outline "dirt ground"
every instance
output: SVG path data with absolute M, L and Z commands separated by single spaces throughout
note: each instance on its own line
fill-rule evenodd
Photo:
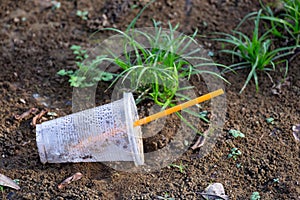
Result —
M 291 85 L 283 88 L 280 95 L 274 95 L 271 90 L 273 84 L 265 74 L 260 74 L 260 90 L 257 94 L 252 82 L 240 96 L 239 92 L 247 75 L 247 71 L 241 71 L 237 74 L 225 74 L 231 84 L 226 84 L 227 112 L 221 138 L 217 142 L 214 148 L 207 156 L 198 158 L 198 151 L 190 149 L 175 162 L 186 166 L 185 173 L 181 173 L 174 167 L 165 167 L 158 171 L 149 173 L 130 173 L 114 170 L 101 163 L 42 164 L 39 159 L 35 138 L 35 128 L 31 125 L 33 114 L 18 122 L 14 116 L 35 107 L 40 111 L 44 109 L 54 112 L 60 117 L 71 113 L 72 105 L 72 90 L 66 78 L 56 75 L 57 71 L 64 68 L 74 68 L 74 57 L 69 47 L 74 44 L 87 48 L 94 46 L 89 37 L 96 29 L 106 27 L 116 27 L 124 30 L 147 1 L 63 0 L 60 8 L 53 9 L 50 0 L 23 0 L 17 1 L 1 0 L 0 5 L 0 53 L 0 99 L 0 173 L 14 179 L 19 179 L 20 191 L 5 187 L 0 193 L 0 199 L 155 199 L 166 194 L 176 199 L 201 199 L 200 194 L 210 183 L 219 182 L 223 184 L 226 194 L 232 199 L 249 199 L 252 193 L 256 191 L 260 193 L 261 199 L 300 199 L 300 154 L 299 145 L 292 136 L 292 126 L 300 122 L 300 69 L 300 56 L 296 57 L 291 61 L 288 75 Z M 146 9 L 137 23 L 137 27 L 150 27 L 152 18 L 167 25 L 168 19 L 173 25 L 180 23 L 180 31 L 190 35 L 197 28 L 202 35 L 217 31 L 230 32 L 246 14 L 259 8 L 259 2 L 247 0 L 177 0 L 158 0 Z M 197 41 L 216 54 L 214 59 L 218 62 L 228 64 L 231 56 L 217 54 L 219 47 L 214 42 L 199 37 Z M 77 172 L 82 172 L 83 178 L 59 190 L 57 186 L 62 180 Z M 237 129 L 245 134 L 246 138 L 234 139 L 227 134 L 229 129 Z M 236 161 L 227 157 L 233 145 L 243 153 Z M 100 89 L 101 97 L 96 103 L 100 105 L 110 101 L 110 93 Z M 88 20 L 83 20 L 76 16 L 76 10 L 89 10 Z M 270 73 L 275 84 L 283 78 L 283 73 Z M 107 37 L 113 33 L 100 32 L 97 37 Z M 274 118 L 274 124 L 268 124 L 265 120 L 270 117 Z M 243 26 L 242 31 L 248 31 L 252 26 Z M 151 143 L 145 143 L 145 149 L 151 149 Z M 46 115 L 47 121 L 52 118 Z M 105 84 L 99 88 L 105 88 Z

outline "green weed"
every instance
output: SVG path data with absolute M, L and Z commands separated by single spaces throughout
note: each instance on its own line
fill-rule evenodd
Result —
M 260 196 L 258 192 L 253 192 L 250 198 L 250 200 L 259 200 L 260 198 Z
M 229 129 L 229 134 L 231 134 L 234 138 L 238 138 L 239 137 L 244 138 L 245 136 L 243 133 L 237 130 L 231 129 L 230 131 Z
M 51 9 L 54 10 L 59 9 L 61 7 L 61 3 L 57 1 L 51 1 L 52 7 Z
M 274 118 L 270 117 L 271 118 L 266 118 L 266 122 L 269 124 L 274 124 Z
M 78 68 L 77 70 L 67 70 L 67 71 L 63 69 L 57 72 L 59 73 L 56 74 L 63 76 L 69 76 L 69 81 L 71 86 L 76 87 L 89 87 L 94 85 L 98 83 L 98 81 L 109 81 L 113 79 L 114 78 L 114 74 L 100 70 L 98 66 L 103 62 L 107 60 L 105 56 L 98 56 L 90 62 L 86 61 L 88 57 L 86 50 L 82 49 L 82 47 L 77 45 L 72 45 L 70 49 L 73 50 L 73 54 L 77 57 L 75 57 L 76 62 L 75 62 Z
M 199 118 L 203 120 L 204 122 L 209 123 L 209 119 L 207 118 L 208 112 L 209 111 L 203 110 L 205 111 L 201 111 L 199 114 Z
M 228 158 L 233 158 L 234 160 L 238 159 L 236 158 L 242 154 L 240 150 L 237 150 L 239 149 L 235 147 L 231 149 L 231 153 L 229 155 L 228 153 Z
M 152 101 L 163 109 L 175 106 L 180 101 L 186 101 L 192 99 L 187 95 L 189 91 L 193 90 L 194 86 L 182 86 L 181 80 L 189 80 L 193 75 L 200 76 L 198 75 L 209 74 L 214 75 L 222 80 L 226 81 L 222 76 L 212 71 L 200 69 L 203 66 L 215 66 L 226 67 L 219 64 L 213 63 L 206 58 L 197 56 L 202 50 L 199 48 L 190 48 L 196 43 L 195 38 L 197 31 L 191 36 L 187 36 L 183 34 L 179 34 L 175 31 L 179 28 L 179 25 L 173 26 L 169 23 L 169 28 L 166 32 L 160 25 L 161 24 L 153 19 L 154 31 L 150 32 L 141 30 L 136 30 L 128 29 L 124 32 L 120 30 L 112 28 L 105 29 L 114 31 L 122 35 L 125 39 L 123 45 L 124 52 L 122 58 L 115 56 L 113 62 L 123 70 L 120 74 L 114 81 L 112 85 L 121 78 L 122 83 L 128 80 L 136 80 L 130 82 L 130 90 L 135 93 L 137 97 L 135 102 L 139 103 L 147 99 Z M 203 116 L 203 114 L 194 112 L 186 108 L 184 111 L 209 123 L 207 118 Z M 186 121 L 180 113 L 175 113 L 192 129 L 197 132 L 198 130 Z M 192 64 L 187 61 L 188 59 L 197 60 L 198 64 Z M 146 48 L 138 41 L 140 40 L 150 45 Z M 132 51 L 127 51 L 127 49 L 132 49 Z M 175 99 L 176 96 L 180 98 Z
M 281 0 L 280 2 L 283 6 L 282 10 L 277 15 L 270 6 L 265 6 L 262 2 L 261 4 L 265 13 L 265 14 L 261 16 L 262 19 L 269 20 L 271 23 L 271 28 L 273 35 L 278 37 L 288 39 L 286 40 L 290 40 L 291 37 L 293 41 L 294 39 L 295 47 L 299 47 L 300 37 L 300 1 L 298 0 Z
M 279 178 L 274 178 L 273 181 L 273 183 L 279 183 Z
M 168 166 L 178 168 L 179 172 L 183 174 L 187 173 L 185 171 L 186 166 L 183 165 L 181 161 L 179 165 L 175 164 L 171 164 Z
M 178 91 L 193 89 L 190 87 L 184 88 L 180 87 L 180 79 L 188 79 L 193 75 L 205 73 L 212 73 L 214 72 L 201 71 L 198 67 L 188 63 L 187 58 L 182 56 L 189 47 L 194 41 L 197 31 L 191 36 L 186 36 L 182 34 L 177 36 L 175 32 L 178 28 L 179 24 L 174 27 L 169 23 L 169 28 L 167 32 L 163 31 L 158 22 L 154 21 L 153 20 L 155 31 L 154 33 L 150 33 L 139 31 L 138 35 L 145 37 L 150 47 L 146 48 L 141 44 L 135 40 L 134 36 L 130 35 L 130 31 L 124 32 L 113 28 L 107 29 L 115 31 L 129 40 L 124 43 L 124 49 L 134 49 L 133 52 L 124 51 L 125 59 L 115 58 L 115 63 L 124 70 L 119 77 L 124 80 L 129 77 L 135 81 L 131 83 L 131 89 L 140 95 L 138 101 L 145 99 L 151 99 L 158 105 L 164 108 L 175 105 L 173 100 Z M 200 51 L 200 49 L 194 49 L 193 51 L 187 53 L 190 59 L 196 59 L 200 60 L 206 58 L 192 58 L 193 55 Z M 188 100 L 187 96 L 181 96 L 183 99 Z M 215 73 L 215 75 L 223 79 L 222 77 Z M 212 65 L 212 63 L 207 63 L 207 65 Z
M 77 10 L 76 15 L 82 19 L 83 20 L 87 20 L 88 18 L 88 13 L 89 15 L 88 11 L 85 11 Z
M 261 10 L 256 13 L 251 13 L 244 18 L 241 23 L 242 23 L 247 19 L 256 14 L 254 21 L 254 30 L 251 37 L 249 37 L 245 34 L 241 32 L 234 30 L 233 34 L 221 33 L 217 33 L 225 38 L 218 38 L 213 40 L 215 40 L 233 45 L 233 49 L 225 49 L 220 52 L 222 52 L 231 54 L 233 59 L 233 64 L 229 66 L 230 70 L 234 70 L 233 71 L 241 69 L 250 68 L 250 71 L 244 84 L 239 93 L 242 93 L 252 78 L 254 80 L 257 92 L 259 90 L 258 75 L 258 71 L 266 72 L 275 70 L 276 63 L 277 64 L 285 62 L 286 66 L 286 72 L 288 69 L 288 62 L 283 58 L 286 56 L 292 54 L 293 47 L 272 48 L 272 41 L 270 37 L 270 30 L 260 35 L 259 31 L 259 27 L 260 23 L 262 10 Z M 235 64 L 235 57 L 242 61 Z M 228 72 L 228 69 L 225 69 L 224 72 Z

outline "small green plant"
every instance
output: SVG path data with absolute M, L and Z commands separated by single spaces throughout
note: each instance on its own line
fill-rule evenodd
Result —
M 74 55 L 76 55 L 75 59 L 80 61 L 84 61 L 83 60 L 88 58 L 87 51 L 83 49 L 82 48 L 81 46 L 77 45 L 72 45 L 70 48 L 73 52 Z
M 243 133 L 237 130 L 231 129 L 230 131 L 229 129 L 229 134 L 231 134 L 234 138 L 238 138 L 239 137 L 244 138 L 245 136 Z
M 240 150 L 237 150 L 239 149 L 235 147 L 231 149 L 231 152 L 228 156 L 228 158 L 233 158 L 234 160 L 238 159 L 236 158 L 242 154 Z
M 76 15 L 82 19 L 83 20 L 87 20 L 88 18 L 88 13 L 89 15 L 88 11 L 85 11 L 77 10 Z
M 199 118 L 203 120 L 204 122 L 209 123 L 210 122 L 208 118 L 207 119 L 208 111 L 204 110 L 205 111 L 201 111 L 199 114 Z
M 266 122 L 269 124 L 274 124 L 274 118 L 270 117 L 271 118 L 266 118 Z
M 253 192 L 250 198 L 250 200 L 259 200 L 261 198 L 258 192 Z
M 245 34 L 241 32 L 237 31 L 233 31 L 233 35 L 225 33 L 216 33 L 224 36 L 226 38 L 219 38 L 215 39 L 215 40 L 227 43 L 233 45 L 233 49 L 225 49 L 220 52 L 222 52 L 231 54 L 233 58 L 233 64 L 229 66 L 230 70 L 234 70 L 233 71 L 241 69 L 250 68 L 250 71 L 244 84 L 239 93 L 243 92 L 246 87 L 252 78 L 254 80 L 257 92 L 259 90 L 258 77 L 258 71 L 266 72 L 275 70 L 275 67 L 277 64 L 285 62 L 287 72 L 288 66 L 288 62 L 282 58 L 293 53 L 291 50 L 295 47 L 284 47 L 280 48 L 272 49 L 272 41 L 270 38 L 270 30 L 261 35 L 260 35 L 259 31 L 259 27 L 261 16 L 262 9 L 255 14 L 257 14 L 254 20 L 254 30 L 251 37 L 249 37 Z M 235 63 L 234 58 L 239 58 L 242 62 Z M 254 14 L 252 12 L 251 14 L 247 15 L 242 22 Z M 228 69 L 225 69 L 224 72 L 228 71 Z
M 264 5 L 262 1 L 260 0 L 261 8 L 262 6 L 263 12 L 261 18 L 262 19 L 269 20 L 270 24 L 269 23 L 265 24 L 266 29 L 269 29 L 272 35 L 276 37 L 275 38 L 285 39 L 287 38 L 285 34 L 286 31 L 285 31 L 282 29 L 283 27 L 281 23 L 277 22 L 278 18 L 279 19 L 276 15 L 276 13 L 274 13 L 273 8 L 282 7 L 282 1 L 280 0 L 276 2 L 278 3 Z M 251 14 L 255 14 L 257 12 L 255 12 Z
M 52 5 L 52 10 L 55 10 L 60 8 L 61 7 L 61 3 L 57 1 L 52 1 L 54 0 L 51 1 Z
M 262 2 L 261 4 L 265 13 L 261 18 L 264 19 L 269 20 L 271 23 L 271 27 L 273 35 L 277 37 L 284 38 L 290 40 L 291 38 L 295 41 L 295 45 L 299 47 L 300 37 L 300 1 L 298 0 L 280 0 L 280 4 L 282 5 L 281 13 L 280 11 L 277 15 L 270 6 L 265 6 Z
M 19 179 L 15 179 L 13 180 L 18 186 L 20 184 L 20 180 Z
M 168 166 L 178 168 L 180 173 L 181 173 L 185 174 L 186 172 L 185 171 L 186 165 L 185 167 L 182 163 L 182 160 L 179 165 L 175 164 L 171 164 Z
M 274 178 L 273 181 L 273 183 L 279 183 L 279 178 Z
M 85 60 L 88 58 L 87 51 L 81 48 L 83 47 L 76 45 L 72 45 L 70 48 L 75 56 L 76 64 L 78 69 L 74 71 L 72 70 L 67 70 L 63 69 L 57 72 L 59 73 L 56 74 L 63 76 L 69 76 L 69 81 L 71 86 L 76 87 L 90 87 L 94 85 L 99 81 L 109 81 L 113 79 L 114 78 L 114 74 L 113 73 L 105 72 L 99 69 L 99 64 L 106 60 L 106 56 L 98 56 L 94 59 L 90 61 Z
M 236 167 L 239 168 L 243 167 L 241 163 L 238 163 L 237 162 Z

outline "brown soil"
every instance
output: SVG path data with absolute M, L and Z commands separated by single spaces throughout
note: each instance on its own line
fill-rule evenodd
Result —
M 131 173 L 116 171 L 101 163 L 49 164 L 44 165 L 40 162 L 35 140 L 35 128 L 31 125 L 33 114 L 19 121 L 14 118 L 15 114 L 20 114 L 34 107 L 40 110 L 47 109 L 62 116 L 72 113 L 72 89 L 65 78 L 56 75 L 57 71 L 63 68 L 74 68 L 74 59 L 70 47 L 73 43 L 87 48 L 95 45 L 88 39 L 96 28 L 113 26 L 124 30 L 140 9 L 148 1 L 126 1 L 76 0 L 62 1 L 60 9 L 51 9 L 51 0 L 12 1 L 2 0 L 0 4 L 0 41 L 1 45 L 0 50 L 0 92 L 1 97 L 0 106 L 0 173 L 20 181 L 21 190 L 6 188 L 0 192 L 0 199 L 155 199 L 167 193 L 176 199 L 201 199 L 200 194 L 210 183 L 217 182 L 222 183 L 230 199 L 249 199 L 253 191 L 258 191 L 263 199 L 300 199 L 300 149 L 292 134 L 292 126 L 300 122 L 300 85 L 299 54 L 290 64 L 289 75 L 291 83 L 289 87 L 283 87 L 280 95 L 275 95 L 271 92 L 272 84 L 266 74 L 260 74 L 260 90 L 257 94 L 252 82 L 240 96 L 239 91 L 247 75 L 247 71 L 241 71 L 237 75 L 229 74 L 225 76 L 232 84 L 226 86 L 227 109 L 226 120 L 222 135 L 211 152 L 205 157 L 198 158 L 198 150 L 189 150 L 176 161 L 186 166 L 184 174 L 172 167 L 165 167 L 156 172 L 146 173 Z M 188 1 L 158 0 L 148 8 L 137 22 L 137 27 L 149 27 L 153 18 L 166 24 L 169 19 L 172 24 L 181 23 L 180 30 L 190 35 L 197 27 L 201 35 L 216 31 L 230 32 L 246 14 L 259 8 L 259 2 L 244 0 L 194 0 Z M 172 137 L 174 129 L 167 127 L 173 127 L 174 120 L 170 118 L 160 136 L 149 139 L 144 145 L 147 152 L 163 147 L 162 136 Z M 57 187 L 60 182 L 78 171 L 84 175 L 82 179 L 71 184 L 60 191 Z M 246 137 L 241 139 L 234 139 L 227 134 L 229 129 L 236 129 L 245 133 Z M 235 160 L 226 158 L 232 147 L 237 147 L 243 154 Z M 109 103 L 111 93 L 100 90 L 101 98 L 97 100 L 97 104 Z M 89 11 L 89 21 L 82 20 L 76 14 L 77 9 Z M 218 49 L 211 41 L 199 39 L 199 43 L 214 51 Z M 275 82 L 282 80 L 283 72 L 270 74 Z M 228 64 L 229 57 L 217 55 L 216 61 Z M 268 117 L 275 118 L 274 124 L 265 123 Z M 99 37 L 105 38 L 112 33 L 100 32 Z M 251 28 L 250 24 L 242 30 L 247 31 Z M 45 120 L 50 120 L 51 116 L 45 116 Z M 106 88 L 106 83 L 99 88 Z M 33 98 L 37 93 L 40 98 Z M 193 2 L 187 6 L 185 2 Z

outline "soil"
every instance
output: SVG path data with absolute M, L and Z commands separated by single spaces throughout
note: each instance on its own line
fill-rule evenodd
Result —
M 6 187 L 0 191 L 0 199 L 156 199 L 166 194 L 176 199 L 201 199 L 200 193 L 211 183 L 219 182 L 223 184 L 226 194 L 232 199 L 249 199 L 253 192 L 258 191 L 262 199 L 300 199 L 300 154 L 299 145 L 292 135 L 292 126 L 300 122 L 300 85 L 299 54 L 291 61 L 288 74 L 290 85 L 281 88 L 280 94 L 273 94 L 271 90 L 273 85 L 266 73 L 259 74 L 260 91 L 256 92 L 252 81 L 243 93 L 238 94 L 247 76 L 247 70 L 241 71 L 237 74 L 229 73 L 224 76 L 231 84 L 226 84 L 226 101 L 227 107 L 226 120 L 220 137 L 208 155 L 200 157 L 198 151 L 189 149 L 173 163 L 185 165 L 185 173 L 181 173 L 177 168 L 168 166 L 149 173 L 132 173 L 115 170 L 101 163 L 42 164 L 39 159 L 35 138 L 35 128 L 32 124 L 33 113 L 21 120 L 16 120 L 15 116 L 23 113 L 33 107 L 38 109 L 38 113 L 45 109 L 56 113 L 59 117 L 72 113 L 72 90 L 66 77 L 61 77 L 56 74 L 62 68 L 75 69 L 74 56 L 69 48 L 73 43 L 89 49 L 97 41 L 89 38 L 97 28 L 114 27 L 124 30 L 147 1 L 135 1 L 69 0 L 61 1 L 61 7 L 54 9 L 50 0 L 24 0 L 16 1 L 2 0 L 0 4 L 0 50 L 1 54 L 0 59 L 0 109 L 0 173 L 14 179 L 19 179 L 20 191 Z M 259 2 L 244 0 L 186 0 L 158 0 L 146 9 L 137 23 L 136 27 L 151 27 L 153 18 L 167 26 L 168 19 L 173 25 L 180 22 L 180 31 L 190 35 L 197 28 L 200 34 L 205 35 L 216 31 L 231 32 L 246 14 L 259 9 Z M 176 129 L 172 128 L 177 119 L 170 117 L 159 135 L 146 140 L 144 144 L 146 151 L 154 151 L 158 148 L 163 148 L 168 138 L 172 138 Z M 230 56 L 216 53 L 221 47 L 210 40 L 199 37 L 198 42 L 215 53 L 214 61 L 226 64 L 230 63 Z M 97 106 L 110 102 L 110 91 L 105 91 L 108 83 L 100 83 L 97 92 L 101 97 L 96 100 Z M 83 178 L 68 185 L 63 189 L 58 189 L 59 183 L 76 172 L 82 172 Z M 235 139 L 228 134 L 229 129 L 237 129 L 244 133 L 247 137 Z M 226 158 L 233 147 L 237 147 L 242 153 L 236 160 Z M 282 80 L 284 72 L 269 73 L 275 84 Z M 76 15 L 76 10 L 88 10 L 88 20 L 83 20 Z M 101 31 L 96 35 L 101 40 L 111 35 L 109 31 Z M 252 24 L 241 27 L 244 32 L 251 30 Z M 49 120 L 57 116 L 46 115 L 41 120 Z M 274 124 L 267 124 L 266 118 L 274 118 Z M 142 107 L 138 110 L 145 115 L 150 113 Z M 203 122 L 201 126 L 203 131 L 208 127 Z

